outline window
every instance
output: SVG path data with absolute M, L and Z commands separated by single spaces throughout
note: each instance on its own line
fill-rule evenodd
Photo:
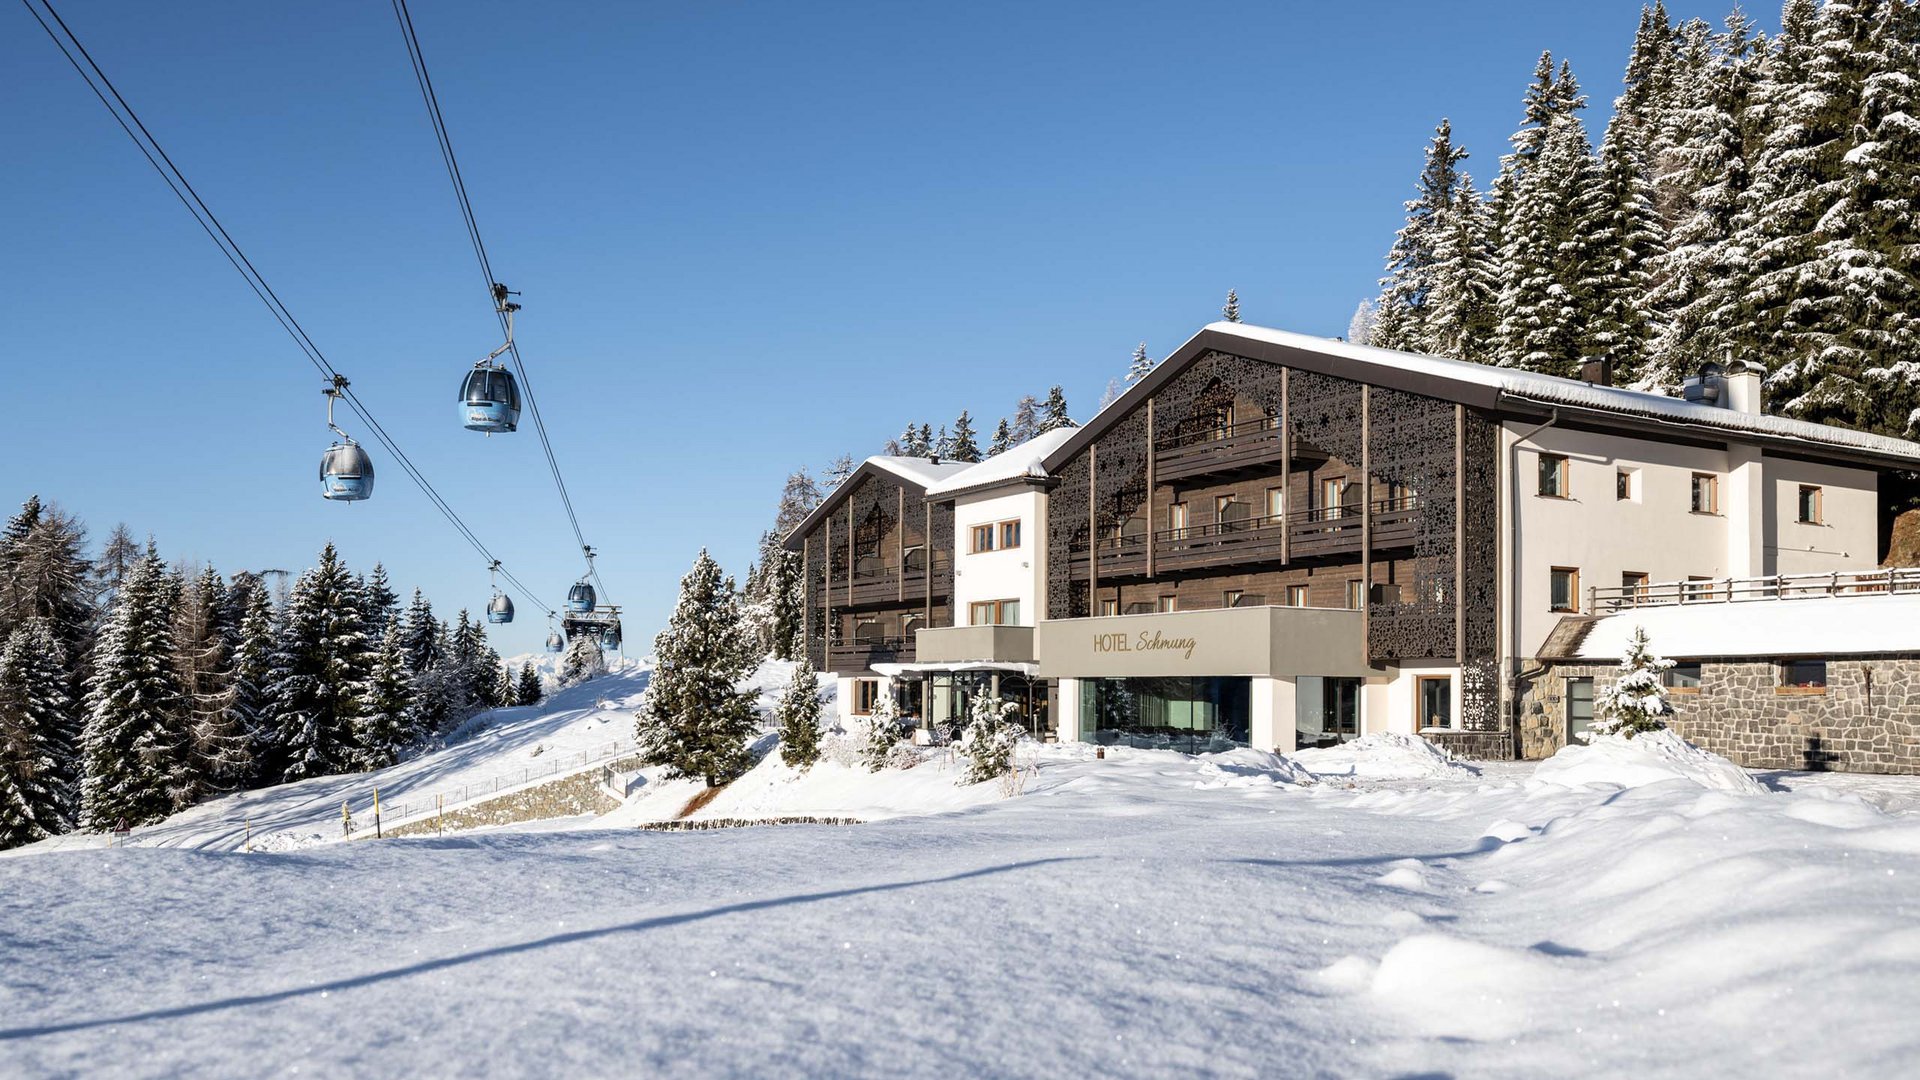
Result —
M 1712 584 L 1713 578 L 1702 576 L 1689 576 L 1683 586 L 1683 602 L 1713 600 L 1715 593 Z
M 999 523 L 999 548 L 1004 549 L 1013 549 L 1021 547 L 1021 523 L 1018 519 Z
M 1358 579 L 1353 579 L 1346 582 L 1346 606 L 1350 609 L 1359 609 L 1363 607 L 1363 583 Z
M 1015 520 L 971 526 L 970 553 L 982 553 L 997 550 L 1019 548 L 1021 540 L 1021 521 Z
M 1452 685 L 1451 678 L 1446 676 L 1430 677 L 1423 676 L 1416 679 L 1416 698 L 1418 709 L 1415 726 L 1422 728 L 1450 728 L 1452 724 L 1451 689 Z
M 1619 468 L 1616 474 L 1616 499 L 1623 501 L 1629 501 L 1635 498 L 1634 472 L 1626 468 Z
M 1248 504 L 1237 501 L 1234 495 L 1222 495 L 1215 498 L 1215 518 L 1221 532 L 1233 531 L 1244 526 L 1250 516 Z
M 1266 516 L 1271 519 L 1277 520 L 1285 514 L 1285 489 L 1278 487 L 1266 489 Z
M 1621 576 L 1624 595 L 1629 598 L 1636 601 L 1643 601 L 1647 599 L 1648 587 L 1650 577 L 1647 572 L 1623 571 Z
M 1691 483 L 1691 512 L 1699 514 L 1718 514 L 1717 476 L 1709 473 L 1693 473 Z
M 1781 682 L 1778 690 L 1788 692 L 1821 693 L 1826 691 L 1828 677 L 1826 661 L 1821 660 L 1790 660 L 1780 664 Z
M 1701 664 L 1697 662 L 1678 662 L 1663 674 L 1663 683 L 1674 695 L 1698 695 L 1701 691 Z
M 1562 455 L 1540 454 L 1538 460 L 1538 485 L 1537 494 L 1544 497 L 1565 498 L 1569 496 L 1568 458 Z
M 1568 743 L 1573 745 L 1578 737 L 1589 731 L 1594 717 L 1594 683 L 1591 677 L 1566 678 L 1564 696 Z
M 1169 507 L 1169 527 L 1173 534 L 1172 539 L 1184 539 L 1189 522 L 1188 517 L 1188 505 L 1182 502 L 1174 502 Z
M 1244 596 L 1243 590 L 1228 590 L 1223 593 L 1223 607 L 1229 609 L 1239 607 Z
M 1301 585 L 1286 586 L 1286 602 L 1288 606 L 1299 607 L 1309 607 L 1307 586 Z
M 1336 518 L 1342 516 L 1342 504 L 1346 486 L 1344 478 L 1328 478 L 1321 481 L 1321 507 L 1326 518 Z
M 991 524 L 972 526 L 971 531 L 971 543 L 970 552 L 975 553 L 989 552 L 995 549 L 996 535 L 996 527 Z
M 1555 612 L 1577 612 L 1579 608 L 1579 572 L 1577 568 L 1554 567 L 1550 572 L 1550 609 Z
M 856 715 L 870 715 L 879 697 L 880 681 L 875 679 L 861 679 L 855 681 L 855 694 L 854 711 Z
M 1822 512 L 1823 506 L 1822 488 L 1814 485 L 1799 485 L 1798 490 L 1798 523 L 1821 524 L 1823 520 Z
M 1119 614 L 1119 601 L 1114 598 L 1106 598 L 1101 600 L 1100 609 L 1101 616 L 1114 616 Z
M 1164 595 L 1158 598 L 1158 610 L 1161 612 L 1175 612 L 1178 608 L 1178 596 Z
M 1019 601 L 1015 599 L 973 602 L 970 606 L 970 625 L 978 626 L 993 625 L 1018 625 L 1020 617 L 1019 612 Z

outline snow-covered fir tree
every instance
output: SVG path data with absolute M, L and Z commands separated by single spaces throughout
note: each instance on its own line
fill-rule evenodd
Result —
M 1156 365 L 1148 353 L 1146 341 L 1141 341 L 1137 345 L 1131 357 L 1127 374 L 1125 379 L 1126 385 L 1130 386 L 1142 380 L 1151 373 Z
M 799 525 L 822 501 L 823 495 L 809 472 L 800 468 L 789 474 L 783 487 L 774 522 L 774 532 L 782 537 Z
M 1620 734 L 1630 738 L 1637 734 L 1663 729 L 1674 712 L 1662 675 L 1675 664 L 1652 653 L 1646 629 L 1636 626 L 1627 644 L 1614 682 L 1596 696 L 1591 730 L 1601 734 Z
M 384 768 L 397 762 L 405 749 L 416 737 L 412 720 L 412 679 L 400 626 L 397 620 L 390 620 L 380 640 L 366 688 L 366 709 L 357 721 L 353 763 L 355 768 L 365 770 Z
M 68 659 L 48 620 L 34 616 L 15 627 L 0 646 L 0 850 L 25 844 L 72 829 L 74 808 L 73 775 L 77 719 L 69 688 Z
M 410 673 L 417 676 L 439 666 L 441 658 L 441 643 L 443 628 L 435 616 L 431 604 L 417 587 L 401 620 L 402 639 Z
M 1067 427 L 1074 427 L 1075 423 L 1070 416 L 1062 387 L 1054 384 L 1049 390 L 1047 398 L 1042 406 L 1036 434 Z
M 1221 312 L 1223 320 L 1237 324 L 1241 319 L 1239 299 L 1235 290 L 1230 288 L 1227 293 Z
M 318 565 L 302 574 L 292 589 L 275 658 L 275 708 L 280 718 L 285 764 L 283 778 L 289 781 L 328 774 L 349 767 L 355 756 L 354 733 L 366 711 L 373 647 L 366 635 L 362 607 L 352 577 L 330 542 L 323 548 Z
M 397 595 L 392 588 L 384 564 L 376 562 L 362 590 L 362 603 L 367 632 L 370 638 L 376 640 L 384 637 L 388 626 L 399 614 Z
M 1034 395 L 1024 395 L 1016 404 L 1010 427 L 1010 445 L 1017 446 L 1028 441 L 1041 432 L 1040 401 Z
M 1355 344 L 1368 345 L 1373 343 L 1378 310 L 1376 302 L 1371 298 L 1363 298 L 1357 304 L 1348 324 L 1346 340 Z
M 976 464 L 982 457 L 978 446 L 969 411 L 963 410 L 956 419 L 946 460 Z
M 821 726 L 821 707 L 817 674 L 809 661 L 803 660 L 795 666 L 791 680 L 776 706 L 775 718 L 779 725 L 781 759 L 788 765 L 797 768 L 807 768 L 820 758 Z
M 1655 208 L 1643 132 L 1617 116 L 1606 129 L 1593 178 L 1591 214 L 1585 225 L 1585 273 L 1583 282 L 1589 294 L 1582 305 L 1585 320 L 1581 345 L 1583 354 L 1610 358 L 1621 381 L 1633 381 L 1642 370 L 1653 326 L 1646 303 L 1653 267 L 1664 252 L 1664 234 Z
M 187 785 L 175 794 L 176 809 L 186 807 L 208 793 L 236 790 L 246 785 L 253 776 L 251 733 L 232 708 L 236 697 L 231 637 L 224 622 L 227 610 L 225 584 L 211 566 L 205 566 L 183 592 L 175 614 L 175 664 L 186 709 L 189 763 Z
M 900 456 L 917 457 L 927 457 L 932 451 L 930 429 L 916 426 L 910 423 L 898 440 Z
M 974 695 L 969 707 L 969 722 L 956 749 L 968 763 L 959 781 L 963 786 L 1003 777 L 1013 770 L 1015 749 L 1025 732 L 1011 720 L 1018 710 L 1016 702 L 985 693 Z
M 116 525 L 110 533 L 93 568 L 94 605 L 102 611 L 111 607 L 123 582 L 141 556 L 141 548 L 125 523 Z
M 801 554 L 776 544 L 769 550 L 762 572 L 762 590 L 766 598 L 768 639 L 766 653 L 779 660 L 793 660 L 799 657 L 804 647 L 803 623 L 804 615 L 804 598 Z
M 0 543 L 0 635 L 34 618 L 44 619 L 65 654 L 76 662 L 70 674 L 69 694 L 77 701 L 81 696 L 86 657 L 96 629 L 97 614 L 90 597 L 90 563 L 85 554 L 86 530 L 75 518 L 33 496 L 8 523 Z
M 1002 417 L 998 422 L 992 436 L 987 452 L 987 456 L 995 456 L 1013 448 L 1012 434 L 1009 422 L 1006 418 Z
M 558 680 L 562 688 L 576 686 L 606 672 L 604 656 L 595 635 L 587 633 L 575 633 L 570 639 L 563 655 Z
M 278 626 L 267 589 L 255 586 L 246 595 L 231 666 L 232 691 L 229 706 L 232 723 L 248 735 L 249 784 L 265 779 L 276 779 L 284 773 L 280 719 L 275 692 L 275 657 Z
M 170 813 L 185 764 L 186 738 L 182 723 L 184 703 L 173 664 L 173 616 L 165 568 L 157 554 L 150 550 L 132 564 L 114 592 L 114 605 L 95 649 L 81 749 L 83 773 L 80 796 L 81 826 L 95 830 L 155 822 Z
M 893 697 L 892 686 L 886 686 L 876 698 L 867 717 L 861 726 L 858 756 L 871 772 L 879 772 L 888 765 L 895 749 L 905 736 L 898 707 Z
M 1492 207 L 1476 192 L 1470 174 L 1459 171 L 1455 196 L 1438 214 L 1434 234 L 1434 262 L 1423 306 L 1424 349 L 1431 354 L 1484 363 L 1493 355 L 1499 287 L 1493 239 L 1495 231 Z
M 1459 163 L 1469 155 L 1454 144 L 1450 120 L 1442 119 L 1429 143 L 1414 198 L 1405 203 L 1406 220 L 1387 255 L 1387 273 L 1380 281 L 1382 289 L 1365 344 L 1407 351 L 1432 351 L 1428 319 L 1442 233 L 1448 226 L 1446 214 L 1461 191 Z
M 518 704 L 518 682 L 516 674 L 511 667 L 503 662 L 499 666 L 492 699 L 494 707 L 512 706 Z
M 830 492 L 846 482 L 855 470 L 856 466 L 850 454 L 842 454 L 830 461 L 822 480 L 822 488 L 826 491 Z
M 951 458 L 953 450 L 953 440 L 946 426 L 942 425 L 932 443 L 933 447 L 932 456 L 941 460 L 946 460 Z
M 710 787 L 727 783 L 750 765 L 747 742 L 754 726 L 753 695 L 736 686 L 748 670 L 738 605 L 718 565 L 703 548 L 681 583 L 679 599 L 668 624 L 654 640 L 657 665 L 636 718 L 636 738 L 644 761 L 665 767 L 670 776 L 701 777 Z
M 544 690 L 540 676 L 532 663 L 528 662 L 522 665 L 517 684 L 515 703 L 521 706 L 536 706 L 544 697 Z

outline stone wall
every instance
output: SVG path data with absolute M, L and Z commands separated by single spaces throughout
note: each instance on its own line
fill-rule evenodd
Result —
M 1512 733 L 1505 731 L 1458 731 L 1440 732 L 1431 731 L 1421 733 L 1427 739 L 1457 757 L 1470 760 L 1486 760 L 1501 761 L 1514 760 L 1516 749 Z
M 1698 694 L 1674 693 L 1670 698 L 1678 713 L 1671 726 L 1689 741 L 1750 768 L 1817 769 L 1870 773 L 1920 773 L 1920 658 L 1857 657 L 1829 659 L 1826 693 L 1782 692 L 1775 661 L 1746 658 L 1701 659 L 1701 684 Z M 1566 728 L 1564 688 L 1566 678 L 1594 677 L 1596 697 L 1612 682 L 1616 665 L 1610 664 L 1555 664 L 1525 687 L 1519 731 L 1522 758 L 1546 758 L 1564 745 Z

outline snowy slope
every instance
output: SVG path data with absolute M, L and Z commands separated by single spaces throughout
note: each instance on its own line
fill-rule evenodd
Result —
M 1910 913 L 1920 862 L 1920 814 L 1887 815 L 1859 795 L 1912 807 L 1920 780 L 1791 777 L 1792 790 L 1737 797 L 1682 780 L 1624 789 L 1530 784 L 1524 763 L 1402 782 L 1221 784 L 1215 762 L 1141 750 L 1093 758 L 1051 751 L 1025 796 L 866 825 L 768 827 L 685 833 L 604 830 L 513 832 L 326 846 L 285 854 L 106 849 L 0 861 L 0 1073 L 258 1075 L 1035 1076 L 1908 1076 L 1920 1044 L 1920 934 Z

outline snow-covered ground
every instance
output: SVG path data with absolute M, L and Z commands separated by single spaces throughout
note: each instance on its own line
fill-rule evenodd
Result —
M 1579 776 L 1540 780 L 1525 763 L 1432 767 L 1385 743 L 1376 762 L 1283 758 L 1246 751 L 1204 759 L 1154 751 L 1046 749 L 1021 796 L 958 787 L 940 760 L 864 783 L 855 771 L 821 765 L 805 778 L 766 764 L 700 813 L 724 817 L 862 810 L 874 823 L 663 832 L 578 825 L 315 847 L 279 854 L 147 849 L 84 850 L 0 861 L 0 1074 L 859 1076 L 1909 1076 L 1920 1057 L 1919 779 L 1773 775 L 1748 792 L 1712 790 L 1685 760 L 1665 779 L 1592 761 Z

